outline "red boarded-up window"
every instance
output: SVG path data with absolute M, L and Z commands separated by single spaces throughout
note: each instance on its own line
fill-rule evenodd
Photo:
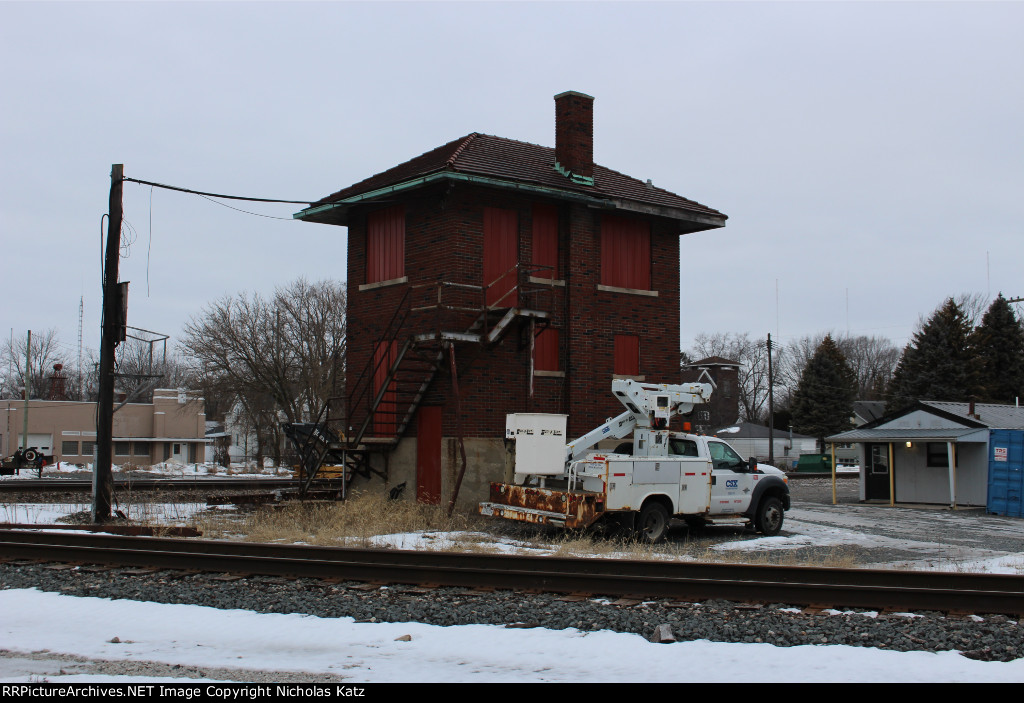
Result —
M 534 369 L 538 371 L 559 371 L 559 330 L 548 327 L 541 330 L 535 337 L 534 356 Z
M 605 215 L 601 222 L 601 281 L 603 285 L 630 289 L 651 290 L 651 259 L 650 226 L 647 222 Z
M 369 213 L 367 220 L 367 241 L 366 254 L 367 258 L 366 283 L 372 283 L 396 279 L 404 276 L 405 250 L 405 212 L 401 205 Z
M 533 207 L 532 246 L 532 265 L 539 267 L 546 267 L 534 270 L 532 275 L 538 278 L 558 279 L 558 211 L 555 206 L 538 204 Z
M 484 241 L 483 284 L 487 286 L 486 297 L 486 305 L 502 308 L 518 306 L 518 298 L 515 289 L 518 278 L 515 266 L 518 261 L 518 213 L 514 210 L 484 207 Z
M 397 395 L 395 389 L 395 379 L 392 379 L 375 411 L 374 418 L 374 433 L 378 436 L 391 436 L 397 432 Z M 374 347 L 374 390 L 375 396 L 379 392 L 387 378 L 389 372 L 397 357 L 397 340 L 389 342 L 385 341 L 375 342 Z
M 614 335 L 614 375 L 634 376 L 640 375 L 639 352 L 639 335 Z

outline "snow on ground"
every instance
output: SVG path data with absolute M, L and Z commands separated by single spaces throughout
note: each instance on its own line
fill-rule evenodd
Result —
M 0 679 L 6 682 L 39 682 L 40 673 L 30 673 L 19 656 L 44 650 L 52 654 L 75 654 L 94 659 L 164 663 L 185 666 L 308 673 L 312 682 L 320 675 L 342 675 L 351 683 L 402 682 L 737 682 L 1024 682 L 1024 658 L 1005 663 L 973 661 L 956 653 L 896 652 L 836 645 L 810 645 L 782 648 L 766 644 L 735 644 L 701 641 L 654 645 L 636 635 L 571 630 L 511 629 L 489 625 L 442 627 L 413 623 L 356 623 L 350 618 L 326 619 L 300 615 L 267 614 L 193 606 L 74 597 L 23 589 L 0 591 L 0 649 L 9 650 L 0 661 Z M 75 675 L 73 681 L 119 681 L 115 677 Z M 47 672 L 45 679 L 54 684 L 73 678 Z
M 784 535 L 770 537 L 762 537 L 741 541 L 716 544 L 711 549 L 717 552 L 758 552 L 774 549 L 787 550 L 812 547 L 837 547 L 848 546 L 921 552 L 922 560 L 890 564 L 894 568 L 926 568 L 930 566 L 937 570 L 956 571 L 967 573 L 986 573 L 1020 575 L 1024 574 L 1024 554 L 1007 555 L 989 550 L 974 548 L 955 553 L 948 544 L 915 540 L 908 537 L 897 538 L 861 531 L 864 526 L 863 521 L 850 520 L 848 528 L 823 525 L 799 519 L 804 512 L 809 518 L 823 511 L 805 511 L 794 509 L 788 512 Z M 943 513 L 933 513 L 941 519 Z
M 140 467 L 133 470 L 133 475 L 144 477 L 151 475 L 159 477 L 198 478 L 262 478 L 271 477 L 290 478 L 293 474 L 292 469 L 285 467 L 275 467 L 269 463 L 261 470 L 257 468 L 253 461 L 246 464 L 232 464 L 229 468 L 214 463 L 192 464 L 181 464 L 169 462 L 162 462 L 148 467 Z
M 91 511 L 91 501 L 78 503 L 0 503 L 0 523 L 39 524 L 60 524 L 59 519 L 83 511 Z M 115 505 L 115 510 L 121 510 L 130 519 L 145 524 L 183 526 L 196 514 L 209 509 L 205 503 L 195 502 L 179 502 L 175 503 L 144 503 Z
M 879 547 L 911 547 L 915 545 L 923 547 L 939 548 L 940 544 L 934 543 L 915 542 L 904 539 L 897 539 L 861 532 L 854 529 L 846 529 L 824 526 L 809 522 L 800 521 L 795 515 L 798 511 L 794 509 L 787 514 L 784 535 L 751 539 L 740 542 L 729 542 L 716 545 L 712 548 L 717 551 L 760 551 L 766 549 L 792 549 L 808 547 L 849 545 Z
M 502 539 L 484 532 L 450 532 L 420 531 L 413 532 L 378 535 L 365 540 L 359 539 L 360 546 L 417 551 L 439 551 L 450 550 L 472 544 L 496 553 L 535 554 L 550 554 L 555 549 L 542 547 L 517 540 Z
M 1024 575 L 1024 555 L 1009 555 L 988 559 L 959 561 L 954 564 L 954 570 L 966 573 L 982 573 Z

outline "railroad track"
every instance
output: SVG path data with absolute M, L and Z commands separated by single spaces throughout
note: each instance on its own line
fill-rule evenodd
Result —
M 147 479 L 115 480 L 114 485 L 115 490 L 136 490 L 140 491 L 205 489 L 219 490 L 228 489 L 232 490 L 275 489 L 297 487 L 296 479 L 268 478 L 219 478 L 213 479 L 191 478 L 162 478 L 160 479 Z M 53 491 L 88 492 L 92 490 L 92 479 L 17 479 L 0 481 L 0 493 L 19 492 L 49 492 Z M 830 478 L 832 474 L 822 473 L 793 473 L 788 476 L 792 480 L 820 478 Z M 837 478 L 844 479 L 851 477 L 856 478 L 857 474 L 840 474 Z
M 186 478 L 167 478 L 163 479 L 145 479 L 115 480 L 114 491 L 138 490 L 143 491 L 171 490 L 177 491 L 196 490 L 242 490 L 292 488 L 297 486 L 295 479 L 268 478 L 255 479 L 247 478 L 190 479 Z M 19 492 L 92 492 L 92 481 L 75 479 L 19 479 L 15 480 L 0 481 L 0 493 Z
M 341 548 L 101 535 L 59 534 L 0 529 L 0 558 L 44 561 L 376 582 L 673 599 L 683 601 L 714 599 L 806 605 L 987 614 L 1024 615 L 1024 576 L 830 568 L 665 562 Z

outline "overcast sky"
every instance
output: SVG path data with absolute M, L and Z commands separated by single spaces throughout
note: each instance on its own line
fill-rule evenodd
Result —
M 902 347 L 920 317 L 962 291 L 1024 297 L 1024 3 L 410 3 L 0 3 L 0 125 L 3 336 L 56 328 L 72 363 L 77 353 L 79 300 L 84 296 L 84 345 L 99 348 L 101 217 L 107 210 L 110 164 L 122 162 L 129 177 L 220 193 L 311 201 L 472 131 L 554 146 L 554 94 L 572 89 L 595 96 L 595 161 L 727 213 L 728 227 L 682 238 L 682 347 L 702 332 L 773 333 L 781 342 L 825 330 L 888 336 Z M 266 294 L 298 277 L 345 279 L 346 229 L 291 221 L 299 205 L 231 204 L 281 220 L 242 214 L 202 198 L 126 183 L 123 206 L 134 240 L 121 264 L 121 280 L 130 280 L 129 324 L 178 337 L 185 322 L 214 298 L 249 290 Z

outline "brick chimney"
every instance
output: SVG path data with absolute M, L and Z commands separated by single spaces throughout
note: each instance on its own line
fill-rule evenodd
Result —
M 574 91 L 568 91 L 554 96 L 556 104 L 556 159 L 560 171 L 589 179 L 593 178 L 593 97 Z

